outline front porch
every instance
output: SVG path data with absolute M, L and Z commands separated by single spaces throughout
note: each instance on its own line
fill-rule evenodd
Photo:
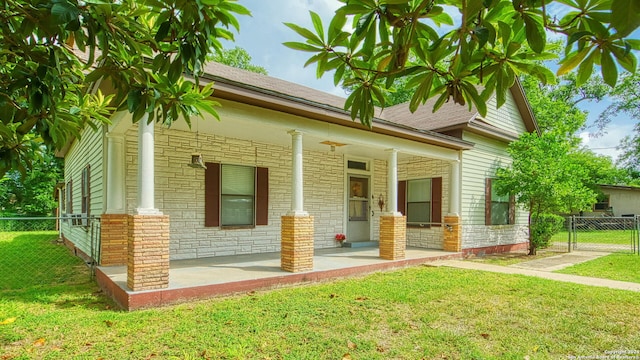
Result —
M 127 266 L 102 266 L 97 268 L 96 277 L 100 287 L 124 309 L 132 310 L 172 304 L 191 300 L 267 289 L 296 284 L 343 278 L 374 272 L 419 265 L 437 260 L 461 258 L 463 253 L 408 247 L 405 253 L 405 258 L 400 260 L 385 260 L 380 258 L 379 248 L 344 248 L 318 249 L 314 251 L 312 271 L 293 273 L 282 270 L 280 262 L 280 252 L 245 255 L 229 256 L 170 261 L 169 278 L 168 287 L 163 289 L 140 291 L 131 291 L 127 286 Z

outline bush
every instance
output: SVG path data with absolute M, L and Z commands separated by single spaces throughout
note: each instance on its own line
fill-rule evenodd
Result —
M 544 248 L 548 247 L 551 237 L 559 232 L 563 229 L 565 220 L 564 217 L 553 214 L 540 214 L 536 220 L 532 220 L 530 228 L 531 236 L 531 240 L 536 249 Z

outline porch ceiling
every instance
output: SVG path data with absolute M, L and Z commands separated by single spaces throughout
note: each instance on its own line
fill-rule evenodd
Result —
M 331 153 L 332 149 L 330 145 L 321 143 L 327 141 L 345 144 L 344 146 L 336 146 L 334 150 L 336 154 L 342 154 L 355 157 L 380 159 L 384 159 L 388 157 L 387 149 L 394 148 L 399 150 L 399 159 L 414 155 L 447 160 L 454 160 L 458 158 L 458 151 L 373 132 L 305 118 L 272 110 L 257 108 L 229 101 L 221 100 L 222 106 L 217 108 L 221 120 L 219 121 L 208 115 L 203 119 L 199 118 L 193 118 L 190 130 L 185 121 L 178 121 L 172 125 L 172 129 L 216 135 L 239 139 L 249 139 L 255 141 L 287 147 L 291 147 L 291 137 L 287 131 L 295 129 L 303 132 L 303 146 L 305 150 Z

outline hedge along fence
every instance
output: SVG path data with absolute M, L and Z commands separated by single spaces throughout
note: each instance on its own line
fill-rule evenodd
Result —
M 56 229 L 58 218 L 52 217 L 0 217 L 0 232 L 13 232 L 36 231 L 55 231 Z

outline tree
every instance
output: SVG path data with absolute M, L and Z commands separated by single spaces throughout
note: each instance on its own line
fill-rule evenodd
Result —
M 130 111 L 135 122 L 145 118 L 168 125 L 182 117 L 190 124 L 190 117 L 208 113 L 216 115 L 213 101 L 208 99 L 213 90 L 211 86 L 199 87 L 198 79 L 210 49 L 222 50 L 220 39 L 234 40 L 230 29 L 238 30 L 239 25 L 235 15 L 249 15 L 248 10 L 231 0 L 172 0 L 0 0 L 0 60 L 3 64 L 0 70 L 0 177 L 10 169 L 26 170 L 44 144 L 58 149 L 62 148 L 71 136 L 79 137 L 82 129 L 87 125 L 95 126 L 107 122 L 111 111 Z M 93 90 L 99 81 L 108 81 L 115 91 L 107 96 Z M 196 83 L 182 77 L 183 72 L 189 73 Z
M 633 0 L 564 0 L 560 1 L 518 0 L 489 0 L 485 1 L 455 0 L 341 0 L 346 4 L 337 11 L 326 30 L 317 14 L 311 12 L 313 31 L 290 23 L 286 25 L 304 38 L 305 42 L 285 42 L 287 47 L 313 53 L 305 65 L 316 64 L 318 77 L 333 70 L 335 83 L 355 87 L 345 104 L 354 120 L 358 117 L 363 124 L 370 126 L 374 111 L 374 99 L 384 105 L 383 89 L 390 88 L 397 78 L 408 78 L 407 88 L 413 93 L 409 107 L 413 111 L 430 97 L 437 96 L 433 112 L 449 100 L 462 104 L 474 105 L 482 115 L 486 114 L 486 101 L 496 92 L 498 107 L 506 101 L 506 93 L 519 74 L 529 74 L 543 83 L 553 83 L 555 74 L 537 61 L 553 59 L 554 54 L 546 52 L 546 32 L 562 35 L 567 41 L 557 74 L 561 75 L 577 68 L 577 84 L 581 85 L 591 76 L 594 67 L 600 67 L 604 82 L 613 88 L 618 78 L 617 64 L 631 73 L 635 71 L 637 62 L 634 51 L 640 50 L 640 41 L 628 37 L 640 24 L 640 2 Z M 453 26 L 453 19 L 445 11 L 445 6 L 458 8 L 462 19 L 457 27 L 441 35 L 437 29 L 443 25 Z M 353 18 L 352 32 L 344 30 L 348 15 Z M 476 85 L 481 85 L 485 88 L 479 92 Z
M 621 172 L 615 168 L 610 158 L 596 155 L 589 150 L 580 147 L 580 140 L 576 135 L 577 131 L 584 126 L 587 118 L 586 113 L 577 107 L 580 101 L 603 98 L 610 90 L 601 86 L 598 77 L 593 77 L 579 87 L 573 74 L 562 77 L 556 85 L 542 85 L 533 76 L 524 76 L 521 82 L 539 125 L 541 134 L 524 134 L 516 141 L 509 145 L 508 151 L 513 160 L 511 166 L 497 170 L 497 185 L 500 192 L 513 194 L 517 202 L 529 212 L 530 245 L 529 254 L 534 255 L 539 247 L 544 247 L 558 224 L 562 224 L 555 214 L 584 210 L 591 207 L 596 201 L 599 190 L 598 185 L 604 183 L 615 184 L 626 180 Z
M 245 49 L 238 47 L 231 49 L 225 49 L 213 53 L 209 58 L 209 60 L 237 68 L 247 70 L 255 73 L 259 73 L 264 75 L 268 75 L 267 71 L 264 67 L 252 64 L 251 62 L 252 58 Z
M 598 116 L 597 125 L 602 129 L 608 125 L 613 117 L 624 114 L 637 121 L 633 134 L 631 134 L 622 139 L 618 149 L 623 151 L 619 160 L 620 165 L 624 167 L 630 174 L 640 181 L 640 72 L 633 74 L 628 74 L 623 77 L 621 83 L 608 95 L 613 102 Z
M 55 185 L 63 179 L 62 170 L 62 159 L 56 158 L 53 152 L 43 149 L 41 158 L 35 161 L 32 168 L 24 175 L 18 171 L 14 170 L 9 171 L 3 178 L 0 178 L 0 213 L 7 213 L 17 215 L 39 216 L 46 215 L 52 215 L 52 210 L 58 205 L 54 199 Z

